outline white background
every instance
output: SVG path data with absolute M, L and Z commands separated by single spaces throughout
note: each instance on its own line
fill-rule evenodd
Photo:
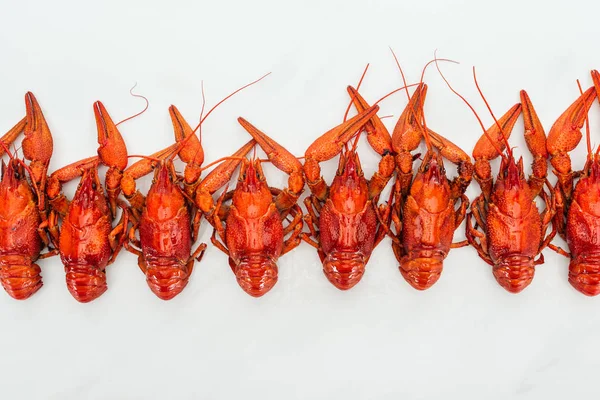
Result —
M 567 284 L 567 260 L 547 250 L 532 284 L 519 295 L 510 295 L 495 282 L 490 269 L 470 247 L 450 252 L 440 281 L 427 291 L 418 293 L 401 278 L 388 238 L 374 252 L 363 280 L 348 293 L 337 290 L 324 278 L 316 251 L 305 243 L 279 260 L 280 280 L 271 292 L 257 300 L 240 290 L 223 254 L 211 245 L 183 293 L 167 303 L 152 295 L 133 255 L 123 252 L 107 272 L 109 291 L 91 304 L 78 304 L 66 289 L 59 258 L 41 261 L 45 286 L 31 299 L 20 303 L 0 292 L 0 397 L 15 399 L 137 399 L 171 398 L 324 399 L 429 399 L 433 398 L 496 399 L 579 398 L 596 395 L 599 363 L 600 298 L 587 298 Z M 480 83 L 497 115 L 519 100 L 518 90 L 527 89 L 546 129 L 578 95 L 575 79 L 590 87 L 589 70 L 600 67 L 598 9 L 594 2 L 454 1 L 420 2 L 310 1 L 287 4 L 281 1 L 216 2 L 82 1 L 2 2 L 0 17 L 0 129 L 6 131 L 24 115 L 23 94 L 30 89 L 37 96 L 56 141 L 51 170 L 95 153 L 97 145 L 92 103 L 100 98 L 116 121 L 137 112 L 144 104 L 127 93 L 134 82 L 151 103 L 147 114 L 119 126 L 131 153 L 150 154 L 173 141 L 168 105 L 176 104 L 188 120 L 197 122 L 201 101 L 200 82 L 204 80 L 209 107 L 236 88 L 272 70 L 273 75 L 224 104 L 205 122 L 203 140 L 208 162 L 232 152 L 249 138 L 235 120 L 240 114 L 299 156 L 317 136 L 341 122 L 348 100 L 345 86 L 356 83 L 367 61 L 372 66 L 361 90 L 370 102 L 402 84 L 387 46 L 395 49 L 411 83 L 418 81 L 422 67 L 438 48 L 439 56 L 461 61 L 460 65 L 442 64 L 450 80 L 475 106 L 488 126 L 492 121 L 475 92 L 470 67 L 476 65 Z M 470 152 L 481 131 L 469 109 L 446 88 L 433 67 L 425 77 L 430 87 L 426 108 L 428 125 Z M 403 92 L 382 103 L 382 115 L 395 114 L 385 122 L 391 129 L 406 102 Z M 378 156 L 361 140 L 361 157 L 368 176 L 374 171 Z M 600 109 L 596 103 L 591 110 L 593 142 L 599 144 Z M 525 151 L 520 121 L 511 140 L 520 155 Z M 282 187 L 286 176 L 269 166 L 269 183 Z M 327 162 L 323 170 L 329 180 L 337 163 Z M 584 153 L 581 147 L 573 164 L 580 169 Z M 203 224 L 201 240 L 208 241 L 211 231 Z M 471 199 L 479 191 L 476 183 L 467 190 Z M 455 238 L 465 238 L 462 226 Z

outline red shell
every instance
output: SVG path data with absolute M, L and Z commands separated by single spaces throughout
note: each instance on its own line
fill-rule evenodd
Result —
M 179 294 L 187 285 L 194 260 L 190 260 L 191 246 L 191 220 L 185 197 L 178 186 L 172 182 L 167 166 L 163 165 L 158 171 L 155 180 L 148 193 L 145 207 L 140 220 L 139 233 L 142 250 L 141 263 L 145 263 L 146 277 L 149 286 L 153 293 L 163 300 L 169 300 Z
M 111 213 L 106 199 L 97 178 L 97 171 L 93 169 L 85 172 L 64 219 L 60 230 L 59 249 L 61 259 L 65 267 L 67 288 L 71 294 L 77 301 L 85 303 L 94 300 L 107 290 L 105 269 L 112 254 L 112 250 L 108 237 L 112 229 L 111 222 Z
M 572 259 L 569 266 L 569 281 L 577 290 L 586 295 L 593 296 L 600 294 L 600 181 L 593 177 L 583 177 L 577 182 L 567 216 L 566 236 Z
M 27 299 L 42 287 L 41 271 L 38 265 L 34 264 L 43 248 L 43 243 L 37 230 L 41 222 L 34 194 L 22 173 L 17 170 L 16 161 L 11 160 L 0 182 L 0 282 L 9 295 L 15 299 L 22 300 Z

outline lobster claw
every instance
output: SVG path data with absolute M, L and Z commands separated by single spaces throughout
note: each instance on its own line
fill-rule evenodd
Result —
M 184 172 L 184 180 L 186 185 L 190 186 L 194 189 L 199 181 L 202 171 L 201 167 L 204 161 L 204 152 L 199 137 L 194 134 L 190 126 L 175 106 L 171 104 L 169 111 L 173 125 L 174 133 L 177 143 L 181 143 L 185 140 L 185 144 L 178 153 L 179 158 L 186 164 Z
M 242 117 L 237 120 L 242 126 L 253 138 L 267 155 L 268 159 L 279 169 L 289 175 L 288 183 L 288 187 L 279 194 L 275 200 L 275 204 L 280 211 L 286 210 L 292 207 L 296 202 L 303 190 L 305 182 L 302 165 L 295 156 L 267 135 L 255 127 Z
M 375 114 L 364 126 L 364 128 L 367 133 L 367 140 L 372 148 L 379 154 L 382 155 L 390 154 L 392 151 L 392 139 L 387 129 L 377 114 Z M 358 91 L 358 90 L 351 86 L 347 86 L 347 90 L 352 99 L 353 103 L 359 114 L 361 113 L 370 107 L 366 101 Z
M 26 159 L 31 160 L 30 167 L 33 178 L 38 185 L 40 190 L 43 191 L 48 167 L 53 150 L 53 139 L 40 107 L 33 93 L 27 92 L 25 96 L 26 110 L 26 123 L 24 129 L 24 133 L 25 137 L 22 143 L 23 153 Z
M 212 195 L 230 181 L 232 175 L 240 163 L 242 162 L 241 157 L 245 157 L 256 145 L 256 140 L 250 140 L 234 153 L 232 159 L 223 161 L 202 179 L 196 190 L 195 197 L 195 203 L 198 208 L 208 216 L 214 211 L 215 207 L 214 201 Z
M 126 145 L 116 125 L 111 118 L 104 106 L 99 100 L 94 103 L 94 112 L 97 126 L 99 147 L 98 150 L 98 155 L 102 163 L 110 168 L 106 173 L 105 184 L 107 193 L 112 213 L 114 215 L 116 214 L 117 204 L 117 199 L 120 192 L 120 184 L 124 169 L 127 167 L 128 162 Z
M 554 168 L 560 185 L 566 198 L 569 199 L 573 188 L 573 179 L 571 166 L 571 162 L 568 152 L 574 149 L 578 144 L 582 137 L 581 129 L 587 117 L 588 112 L 597 95 L 598 95 L 594 86 L 587 90 L 564 111 L 550 129 L 547 140 L 547 150 L 551 157 L 551 163 Z M 596 74 L 592 73 L 593 78 Z

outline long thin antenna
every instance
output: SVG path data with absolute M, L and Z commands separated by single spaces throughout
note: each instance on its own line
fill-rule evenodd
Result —
M 370 65 L 369 63 L 368 63 L 365 68 L 356 88 L 357 92 L 359 90 L 365 76 Z M 354 96 L 353 96 L 350 101 L 345 112 L 343 122 L 346 122 L 349 111 L 352 105 L 354 100 Z
M 193 130 L 193 132 L 196 132 L 199 128 L 200 126 L 206 119 L 217 107 L 230 98 L 234 95 L 246 88 L 257 83 L 272 73 L 270 72 L 269 72 L 256 80 L 245 85 L 239 88 L 224 98 L 220 101 L 208 111 L 208 113 L 203 117 L 199 123 Z
M 484 133 L 488 140 L 498 153 L 502 159 L 506 160 L 506 157 L 503 152 L 497 144 L 493 138 L 491 138 L 484 125 L 477 113 L 471 104 L 467 101 L 465 97 L 455 90 L 446 78 L 442 72 L 440 68 L 438 63 L 436 61 L 436 67 L 440 75 L 450 90 L 456 95 L 469 107 L 479 123 Z
M 503 141 L 504 141 L 508 155 L 512 158 L 512 151 L 509 144 L 505 134 L 501 126 L 495 116 L 491 108 L 488 103 L 488 102 L 480 88 L 476 76 L 475 68 L 473 65 L 473 76 L 476 87 L 487 108 L 495 122 L 496 125 L 499 129 L 501 133 Z
M 137 84 L 137 81 L 131 89 L 130 88 L 130 93 L 132 97 L 142 98 L 145 102 L 146 104 L 143 110 L 131 116 L 126 118 L 115 124 L 115 126 L 117 126 L 142 114 L 147 110 L 149 106 L 149 102 L 147 98 L 145 96 L 138 94 L 137 94 L 132 91 L 136 88 Z
M 410 99 L 410 95 L 408 89 L 407 82 L 403 70 L 395 53 L 391 47 L 389 47 L 398 68 L 400 72 L 402 79 L 404 86 L 405 84 L 406 94 L 409 101 Z

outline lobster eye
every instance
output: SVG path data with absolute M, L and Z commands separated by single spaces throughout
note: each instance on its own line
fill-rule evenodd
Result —
M 92 183 L 92 189 L 95 190 L 97 189 L 97 187 L 96 183 Z
M 21 178 L 21 176 L 19 172 L 15 171 L 14 174 L 14 176 L 17 180 Z
M 256 171 L 256 178 L 260 180 L 260 175 L 258 171 Z

